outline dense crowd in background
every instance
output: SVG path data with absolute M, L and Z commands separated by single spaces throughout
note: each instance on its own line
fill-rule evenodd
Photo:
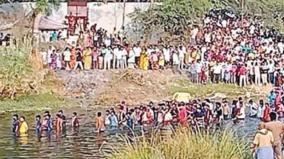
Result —
M 189 30 L 191 39 L 189 43 L 182 42 L 178 45 L 171 45 L 161 40 L 154 44 L 150 44 L 144 45 L 143 41 L 139 41 L 131 44 L 124 35 L 124 31 L 118 31 L 115 27 L 112 34 L 101 28 L 97 29 L 95 24 L 85 31 L 80 31 L 77 41 L 62 51 L 51 47 L 43 54 L 45 65 L 54 70 L 60 69 L 73 70 L 79 69 L 83 70 L 100 69 L 127 69 L 125 68 L 148 70 L 154 70 L 171 68 L 177 71 L 182 70 L 188 71 L 193 82 L 204 83 L 211 82 L 216 83 L 220 82 L 231 83 L 237 83 L 243 86 L 250 84 L 265 84 L 270 83 L 280 86 L 283 82 L 284 38 L 276 30 L 265 28 L 260 20 L 255 17 L 239 17 L 232 13 L 222 10 L 213 10 L 203 17 L 203 25 L 192 25 Z M 50 40 L 64 39 L 68 37 L 65 32 L 63 37 L 63 31 L 51 32 Z

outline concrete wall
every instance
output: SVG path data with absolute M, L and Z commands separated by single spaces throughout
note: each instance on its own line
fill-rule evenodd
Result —
M 104 28 L 110 32 L 112 32 L 113 28 L 115 27 L 119 29 L 122 25 L 123 13 L 123 3 L 107 3 L 109 4 L 97 3 L 93 2 L 88 4 L 89 23 L 92 24 L 97 23 L 97 26 L 100 27 Z M 61 3 L 58 10 L 53 10 L 52 14 L 49 17 L 50 19 L 62 22 L 67 19 L 64 18 L 67 14 L 67 3 Z M 143 10 L 147 9 L 148 8 L 150 4 L 148 3 L 126 3 L 126 15 L 134 11 L 135 8 L 139 8 Z M 23 3 L 23 5 L 26 11 L 29 11 L 34 4 L 35 3 Z M 125 24 L 127 24 L 131 20 L 127 15 L 125 19 Z

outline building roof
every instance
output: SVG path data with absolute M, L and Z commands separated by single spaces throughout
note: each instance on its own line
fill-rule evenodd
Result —
M 67 27 L 67 25 L 60 23 L 54 20 L 49 19 L 46 17 L 41 17 L 39 24 L 39 30 L 55 30 L 66 29 Z

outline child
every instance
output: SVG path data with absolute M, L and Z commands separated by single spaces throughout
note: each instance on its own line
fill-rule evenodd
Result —
M 19 136 L 27 136 L 28 134 L 27 135 L 28 131 L 28 126 L 25 120 L 25 117 L 23 116 L 20 117 L 19 132 Z
M 73 112 L 72 123 L 71 124 L 73 128 L 78 128 L 79 126 L 79 120 L 77 116 L 77 113 L 75 112 Z

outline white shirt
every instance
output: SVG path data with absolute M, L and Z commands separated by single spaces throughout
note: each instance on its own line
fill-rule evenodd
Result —
M 52 62 L 51 56 L 52 52 L 53 51 L 49 49 L 47 53 L 47 62 L 50 63 Z
M 135 56 L 136 57 L 140 57 L 140 55 L 142 51 L 140 47 L 134 47 L 133 49 Z
M 198 28 L 194 28 L 191 33 L 191 36 L 194 40 L 195 39 L 198 32 Z
M 180 61 L 178 56 L 177 53 L 174 53 L 173 56 L 173 64 L 176 65 L 180 64 Z
M 112 54 L 110 50 L 108 49 L 104 49 L 105 56 L 104 54 L 105 61 L 106 60 L 111 60 L 112 58 Z
M 117 60 L 121 60 L 123 55 L 123 50 L 119 50 L 119 48 L 116 53 L 116 56 Z
M 210 43 L 211 41 L 211 33 L 206 33 L 205 36 L 205 42 Z
M 201 73 L 202 64 L 200 63 L 196 63 L 196 67 L 197 73 Z
M 135 54 L 133 48 L 131 51 L 130 49 L 128 61 L 130 63 L 135 63 Z
M 259 106 L 257 112 L 257 117 L 259 118 L 263 117 L 263 108 L 260 107 L 262 106 Z
M 111 45 L 111 40 L 108 38 L 107 37 L 104 41 L 104 42 L 107 47 Z
M 170 61 L 170 50 L 166 48 L 164 48 L 163 51 L 165 61 Z
M 225 28 L 227 27 L 227 22 L 228 21 L 224 20 L 222 22 L 222 27 Z
M 221 74 L 222 68 L 222 66 L 220 65 L 215 65 L 213 69 L 214 70 L 214 74 Z
M 272 63 L 270 64 L 268 64 L 268 71 L 269 73 L 273 73 L 274 71 L 274 64 Z
M 48 64 L 47 59 L 47 52 L 41 52 L 43 63 L 43 64 L 47 65 L 45 64 Z
M 183 59 L 186 53 L 186 48 L 184 47 L 180 48 L 182 49 L 179 48 L 178 50 L 179 54 L 179 58 L 182 59 Z
M 164 117 L 164 121 L 171 121 L 173 118 L 171 113 L 169 112 L 167 112 Z
M 280 51 L 280 55 L 282 53 L 283 55 L 284 51 L 284 43 L 280 42 L 279 42 L 277 46 L 278 46 L 278 50 Z
M 119 49 L 118 48 L 114 48 L 113 53 L 115 58 L 117 58 L 117 57 L 119 53 Z
M 67 51 L 64 51 L 63 56 L 64 54 L 64 61 L 70 61 L 71 59 L 71 54 L 69 50 L 65 50 Z
M 245 107 L 241 107 L 240 110 L 240 115 L 237 116 L 237 118 L 244 119 L 246 115 L 245 114 Z

